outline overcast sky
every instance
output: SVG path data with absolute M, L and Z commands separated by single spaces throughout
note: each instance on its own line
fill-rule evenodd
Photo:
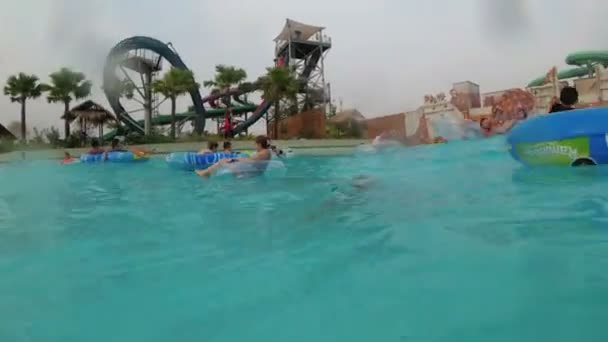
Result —
M 121 1 L 59 0 L 0 0 L 0 79 L 3 83 L 9 75 L 22 71 L 37 74 L 46 82 L 48 74 L 64 66 L 83 72 L 95 83 L 93 99 L 108 106 L 100 87 L 104 60 L 110 48 L 123 38 L 135 35 L 147 35 L 173 44 L 199 81 L 211 78 L 215 63 L 231 64 L 246 68 L 252 80 L 260 75 L 273 59 L 273 39 L 281 29 L 287 17 L 309 24 L 325 26 L 334 44 L 326 62 L 327 79 L 331 82 L 334 100 L 342 99 L 345 107 L 357 107 L 367 116 L 376 116 L 413 109 L 420 105 L 424 94 L 448 91 L 454 81 L 471 80 L 481 85 L 483 92 L 523 86 L 532 79 L 543 74 L 553 65 L 562 66 L 567 53 L 579 50 L 608 48 L 608 1 L 602 0 L 358 0 L 354 1 L 302 0 L 172 0 Z M 59 124 L 61 105 L 48 103 L 41 99 L 30 103 L 28 115 L 29 124 L 41 127 Z M 18 106 L 0 96 L 0 122 L 6 124 L 19 118 Z M 188 97 L 179 102 L 179 109 L 184 109 L 191 103 Z

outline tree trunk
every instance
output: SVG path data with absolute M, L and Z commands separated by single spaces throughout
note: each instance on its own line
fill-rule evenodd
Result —
M 26 99 L 22 97 L 21 102 L 21 138 L 23 143 L 27 142 L 27 135 L 26 137 L 27 132 L 26 127 Z
M 69 101 L 65 101 L 67 102 L 64 102 L 64 113 L 65 127 L 64 125 L 65 140 L 67 140 L 69 138 L 70 134 L 70 122 L 68 114 L 69 112 L 69 105 L 70 105 Z
M 103 124 L 102 122 L 99 126 L 99 140 L 103 142 Z
M 274 120 L 273 131 L 273 135 L 272 139 L 280 139 L 278 138 L 279 130 L 279 119 L 280 111 L 279 113 L 280 105 L 280 101 L 276 101 L 275 104 Z
M 172 139 L 175 140 L 176 140 L 176 98 L 172 97 L 171 100 L 171 130 L 170 134 Z

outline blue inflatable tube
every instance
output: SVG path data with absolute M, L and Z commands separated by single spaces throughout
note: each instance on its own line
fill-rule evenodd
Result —
M 107 158 L 104 162 L 103 158 L 103 154 L 82 154 L 80 157 L 80 161 L 83 163 L 96 163 L 103 162 L 126 163 L 141 162 L 149 160 L 149 156 L 137 154 L 130 151 L 126 151 L 122 152 L 107 152 Z
M 522 122 L 513 128 L 507 139 L 512 157 L 526 165 L 545 165 L 572 166 L 608 164 L 608 108 L 591 108 L 554 113 L 538 116 Z
M 216 153 L 209 153 L 201 154 L 193 152 L 174 152 L 166 156 L 166 161 L 170 166 L 182 169 L 189 170 L 199 169 L 200 170 L 205 169 L 222 159 L 244 157 L 247 155 L 237 152 L 233 153 L 224 153 L 220 152 Z

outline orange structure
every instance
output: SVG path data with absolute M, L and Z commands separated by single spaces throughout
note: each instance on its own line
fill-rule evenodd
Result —
M 365 121 L 366 129 L 366 136 L 371 139 L 383 133 L 390 133 L 392 138 L 401 140 L 405 140 L 406 136 L 405 125 L 405 113 L 399 113 L 397 114 L 387 115 L 385 116 L 372 118 Z
M 319 139 L 325 137 L 325 116 L 323 108 L 317 108 L 288 117 L 279 121 L 278 137 L 271 137 L 274 139 L 287 139 L 298 138 Z M 269 122 L 268 132 L 274 132 L 274 122 Z

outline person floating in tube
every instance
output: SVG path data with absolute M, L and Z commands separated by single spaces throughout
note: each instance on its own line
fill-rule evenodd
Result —
M 66 165 L 66 164 L 70 164 L 78 161 L 78 159 L 74 158 L 69 152 L 65 151 L 64 153 L 64 157 L 62 161 L 61 160 L 61 164 Z
M 88 154 L 95 155 L 104 154 L 106 151 L 102 148 L 100 147 L 100 143 L 98 139 L 92 139 L 91 142 L 91 148 L 88 152 Z
M 223 166 L 233 163 L 254 163 L 253 172 L 249 171 L 247 176 L 255 176 L 263 174 L 265 172 L 267 165 L 267 161 L 271 160 L 271 155 L 269 143 L 269 139 L 265 136 L 258 136 L 255 140 L 255 147 L 256 151 L 255 155 L 251 157 L 235 158 L 231 158 L 223 159 L 204 170 L 195 170 L 195 173 L 204 178 L 208 178 L 217 172 Z M 234 171 L 235 176 L 242 176 L 244 172 Z
M 199 154 L 216 153 L 218 149 L 219 145 L 217 142 L 213 141 L 209 141 L 207 144 L 207 148 L 202 149 L 198 152 Z
M 566 86 L 561 90 L 559 102 L 556 103 L 551 106 L 549 113 L 552 113 L 572 110 L 577 109 L 573 106 L 575 106 L 578 101 L 578 96 L 579 96 L 578 92 L 575 87 Z
M 229 141 L 225 141 L 223 144 L 223 152 L 226 154 L 232 154 L 233 152 L 232 147 L 232 143 Z
M 124 148 L 124 147 L 121 143 L 120 139 L 118 138 L 114 138 L 111 142 L 111 147 L 110 152 L 128 152 L 128 150 Z
M 501 124 L 495 119 L 491 117 L 487 117 L 481 119 L 479 124 L 481 131 L 484 136 L 488 137 L 492 136 L 496 134 L 503 134 L 507 132 L 512 128 L 515 123 L 515 120 L 510 120 L 505 122 Z

